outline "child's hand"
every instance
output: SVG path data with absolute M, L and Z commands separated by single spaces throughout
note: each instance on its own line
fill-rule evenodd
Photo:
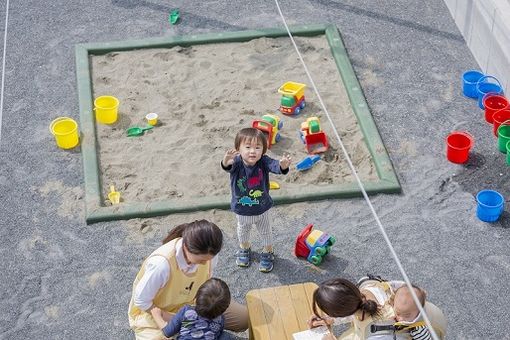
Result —
M 239 153 L 237 150 L 233 149 L 229 149 L 225 154 L 222 161 L 222 165 L 225 167 L 228 167 L 233 164 L 234 158 Z
M 282 158 L 280 160 L 280 166 L 282 170 L 284 170 L 288 169 L 292 161 L 292 159 L 289 154 L 284 154 Z

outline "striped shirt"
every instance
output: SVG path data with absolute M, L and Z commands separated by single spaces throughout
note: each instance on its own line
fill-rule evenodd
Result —
M 411 338 L 414 340 L 431 340 L 432 338 L 430 332 L 427 327 L 428 326 L 419 326 L 411 329 L 410 332 Z

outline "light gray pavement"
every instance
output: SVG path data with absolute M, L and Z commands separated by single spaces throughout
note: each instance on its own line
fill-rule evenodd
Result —
M 48 129 L 49 122 L 57 116 L 67 115 L 78 119 L 74 50 L 74 44 L 281 26 L 273 1 L 180 1 L 176 2 L 123 0 L 103 1 L 72 1 L 55 0 L 44 2 L 11 1 L 7 47 L 5 95 L 0 152 L 0 252 L 2 260 L 0 283 L 0 339 L 44 339 L 132 339 L 126 313 L 132 281 L 141 262 L 159 243 L 162 235 L 157 227 L 146 233 L 140 232 L 140 225 L 174 225 L 174 218 L 111 222 L 87 226 L 84 222 L 83 177 L 80 149 L 68 152 L 57 149 Z M 371 199 L 410 277 L 429 292 L 430 299 L 442 308 L 449 320 L 449 339 L 509 339 L 508 306 L 510 270 L 510 216 L 505 212 L 501 223 L 489 224 L 480 222 L 475 215 L 475 193 L 482 189 L 495 189 L 510 198 L 507 166 L 495 147 L 495 140 L 474 101 L 464 98 L 460 91 L 460 76 L 466 70 L 478 67 L 443 2 L 410 0 L 374 1 L 285 0 L 280 4 L 290 24 L 333 23 L 339 28 L 379 130 L 403 187 L 402 195 L 378 195 Z M 311 280 L 317 282 L 335 276 L 344 276 L 353 280 L 367 273 L 376 273 L 388 278 L 399 279 L 400 275 L 363 199 L 302 203 L 303 216 L 289 216 L 284 206 L 273 209 L 279 256 L 274 273 L 263 275 L 254 270 L 240 271 L 232 265 L 235 240 L 232 231 L 228 235 L 217 275 L 228 281 L 236 298 L 241 301 L 250 288 Z M 291 255 L 292 244 L 297 231 L 308 222 L 327 229 L 340 240 L 328 261 L 317 271 Z M 445 161 L 445 136 L 453 129 L 466 129 L 476 137 L 471 161 L 463 167 Z M 178 26 L 170 26 L 166 16 L 176 6 L 181 9 L 182 21 Z M 0 28 L 4 27 L 5 5 L 0 5 Z

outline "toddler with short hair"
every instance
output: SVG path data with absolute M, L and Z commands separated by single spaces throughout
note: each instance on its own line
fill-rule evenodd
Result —
M 273 206 L 273 201 L 269 194 L 269 173 L 280 174 L 287 174 L 292 160 L 290 156 L 285 155 L 278 161 L 265 155 L 268 147 L 268 140 L 263 132 L 254 128 L 244 128 L 237 133 L 234 144 L 235 149 L 231 149 L 226 152 L 221 163 L 222 169 L 230 173 L 230 183 L 232 196 L 231 201 L 231 209 L 236 215 L 238 224 L 237 231 L 240 248 L 236 255 L 236 264 L 241 267 L 248 267 L 251 263 L 250 232 L 253 224 L 255 225 L 262 239 L 263 251 L 260 256 L 259 268 L 260 272 L 270 272 L 273 268 L 274 259 L 272 230 L 269 221 L 269 209 Z
M 228 286 L 224 281 L 216 278 L 211 278 L 203 283 L 197 291 L 195 298 L 195 305 L 185 305 L 172 317 L 157 307 L 151 308 L 151 314 L 167 339 L 168 338 L 178 334 L 178 340 L 208 339 L 212 340 L 219 339 L 224 330 L 224 319 L 223 314 L 230 304 L 231 296 Z

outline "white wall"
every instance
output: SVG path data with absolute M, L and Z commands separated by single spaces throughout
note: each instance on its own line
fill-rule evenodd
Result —
M 510 0 L 444 0 L 448 8 L 467 44 L 478 63 L 481 70 L 486 74 L 493 75 L 499 79 L 507 94 L 510 90 Z

